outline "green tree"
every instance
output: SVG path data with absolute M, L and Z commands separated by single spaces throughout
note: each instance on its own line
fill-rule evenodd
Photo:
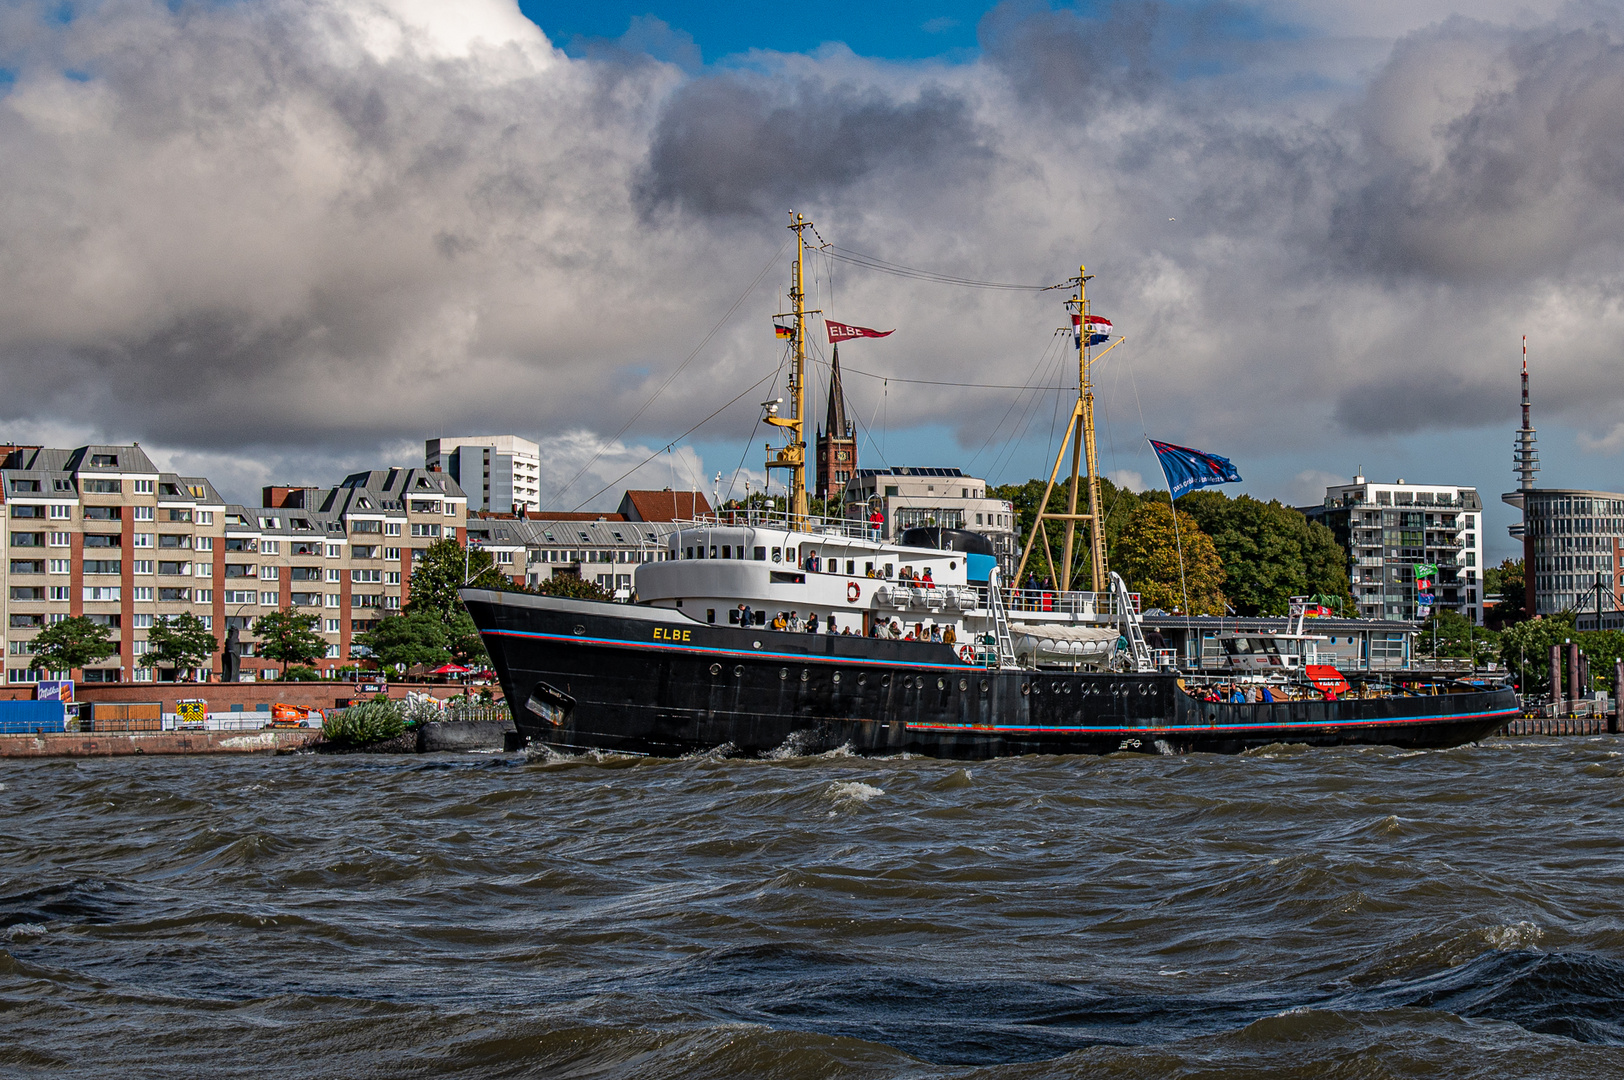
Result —
M 187 612 L 176 616 L 156 618 L 148 634 L 149 650 L 147 661 L 150 666 L 191 671 L 208 663 L 219 646 L 218 640 L 198 616 Z
M 447 622 L 433 611 L 420 609 L 398 614 L 392 614 L 382 619 L 370 630 L 355 639 L 357 644 L 366 648 L 372 657 L 385 667 L 400 665 L 409 668 L 421 664 L 437 667 L 451 660 Z
M 497 569 L 490 554 L 478 548 L 467 549 L 453 538 L 445 538 L 428 547 L 414 566 L 410 581 L 410 595 L 404 609 L 406 613 L 429 612 L 441 621 L 446 631 L 446 646 L 457 663 L 475 666 L 489 661 L 473 622 L 457 593 L 464 587 L 514 591 L 514 583 Z
M 116 648 L 106 627 L 83 615 L 71 617 L 50 626 L 39 632 L 35 638 L 34 667 L 48 671 L 71 671 L 102 660 L 115 653 Z
M 1347 609 L 1353 606 L 1345 553 L 1328 528 L 1277 501 L 1264 502 L 1245 495 L 1232 499 L 1220 491 L 1202 490 L 1179 499 L 1180 508 L 1194 517 L 1211 538 L 1226 572 L 1225 591 L 1230 603 L 1240 615 L 1285 615 L 1291 596 L 1319 595 L 1341 599 Z
M 448 621 L 453 613 L 464 609 L 457 592 L 464 587 L 505 590 L 513 590 L 513 582 L 497 569 L 490 553 L 478 548 L 466 548 L 449 536 L 430 545 L 414 563 L 410 579 L 410 592 L 406 611 L 432 611 Z
M 320 620 L 317 615 L 300 613 L 291 606 L 281 611 L 262 616 L 252 624 L 251 633 L 259 639 L 258 651 L 260 655 L 282 663 L 285 671 L 289 664 L 310 664 L 326 656 L 327 644 L 318 632 Z
M 1528 620 L 1509 626 L 1499 634 L 1500 657 L 1505 666 L 1514 673 L 1518 685 L 1525 694 L 1539 694 L 1547 691 L 1550 673 L 1549 652 L 1551 644 L 1560 644 L 1575 637 L 1572 613 L 1562 613 L 1554 616 Z
M 610 594 L 595 582 L 590 582 L 576 576 L 555 574 L 536 585 L 533 590 L 536 594 L 566 597 L 578 599 L 607 601 L 611 599 Z
M 1173 513 L 1168 505 L 1157 502 L 1142 502 L 1126 523 L 1116 543 L 1110 564 L 1141 597 L 1144 608 L 1183 609 L 1186 591 L 1191 614 L 1223 614 L 1225 605 L 1222 589 L 1225 573 L 1210 538 L 1203 533 L 1193 517 L 1180 511 L 1178 518 L 1178 532 L 1175 536 Z M 1181 583 L 1180 550 L 1182 546 L 1183 577 Z
M 1490 627 L 1498 630 L 1526 620 L 1529 616 L 1526 607 L 1525 567 L 1522 559 L 1506 559 L 1500 565 L 1485 570 L 1483 586 L 1486 595 L 1499 594 L 1500 600 L 1485 612 L 1485 621 Z
M 1480 665 L 1497 658 L 1500 653 L 1499 635 L 1492 630 L 1478 626 L 1471 620 L 1452 610 L 1438 609 L 1422 623 L 1415 645 L 1416 654 L 1439 658 L 1471 658 Z

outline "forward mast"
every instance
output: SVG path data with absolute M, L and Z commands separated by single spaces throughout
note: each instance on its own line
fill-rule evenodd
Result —
M 805 395 L 805 376 L 807 316 L 821 314 L 821 310 L 807 309 L 804 281 L 805 231 L 813 227 L 812 222 L 799 213 L 794 213 L 789 227 L 795 234 L 796 254 L 793 269 L 790 312 L 778 313 L 775 318 L 793 318 L 792 336 L 793 368 L 790 388 L 790 417 L 777 416 L 777 402 L 768 403 L 766 422 L 783 430 L 787 443 L 775 450 L 769 445 L 772 455 L 766 462 L 767 470 L 782 469 L 788 472 L 788 515 L 791 528 L 806 528 L 809 515 L 809 502 L 806 484 Z

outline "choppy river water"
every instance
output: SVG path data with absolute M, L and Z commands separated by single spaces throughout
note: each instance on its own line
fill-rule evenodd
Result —
M 516 756 L 207 758 L 0 762 L 0 1071 L 9 1076 L 306 1077 L 1595 1077 L 1624 1075 L 1624 739 L 1499 740 L 1446 752 L 1279 749 L 1237 757 L 1023 758 L 973 764 L 827 757 L 772 761 L 526 761 Z

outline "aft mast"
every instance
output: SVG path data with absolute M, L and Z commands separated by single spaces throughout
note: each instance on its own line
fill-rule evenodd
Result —
M 1098 593 L 1108 589 L 1105 543 L 1100 506 L 1091 368 L 1097 358 L 1091 353 L 1089 305 L 1086 295 L 1086 282 L 1092 278 L 1081 265 L 1078 278 L 1071 280 L 1078 290 L 1067 304 L 1077 333 L 1079 394 L 1039 508 L 1039 512 L 1016 573 L 1015 585 L 1018 589 L 1034 545 L 1041 540 L 1052 578 L 1063 592 L 1071 590 L 1076 524 L 1087 521 L 1089 528 L 1091 587 Z M 1066 513 L 1048 512 L 1049 501 L 1064 458 L 1068 441 L 1071 445 L 1070 480 Z M 1064 521 L 1062 564 L 1057 574 L 1042 525 L 1048 521 Z M 1088 512 L 1078 513 L 1079 480 L 1087 481 Z
M 812 223 L 799 213 L 794 213 L 789 228 L 796 233 L 796 250 L 791 291 L 792 311 L 779 314 L 776 318 L 794 317 L 793 350 L 794 364 L 791 376 L 791 417 L 776 416 L 776 402 L 768 407 L 767 423 L 784 429 L 786 444 L 776 450 L 766 463 L 766 469 L 785 469 L 790 473 L 788 514 L 792 528 L 805 528 L 810 513 L 806 483 L 806 442 L 804 437 L 806 333 L 807 316 L 821 312 L 805 309 L 804 266 L 804 231 L 812 227 Z

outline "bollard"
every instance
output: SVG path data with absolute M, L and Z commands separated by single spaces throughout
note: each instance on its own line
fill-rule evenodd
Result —
M 1581 696 L 1580 679 L 1580 653 L 1578 643 L 1570 641 L 1567 646 L 1568 677 L 1570 709 L 1576 706 Z
M 1552 707 L 1552 717 L 1559 715 L 1563 699 L 1562 682 L 1562 647 L 1558 644 L 1552 644 L 1549 651 L 1550 665 L 1549 681 Z

